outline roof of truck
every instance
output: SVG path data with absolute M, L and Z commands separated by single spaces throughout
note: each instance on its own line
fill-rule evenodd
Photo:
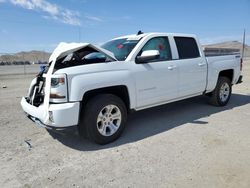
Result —
M 138 34 L 134 34 L 122 36 L 112 39 L 113 40 L 121 39 L 126 38 L 128 38 L 132 40 L 138 40 L 146 36 L 153 35 L 160 35 L 175 36 L 190 37 L 196 38 L 196 35 L 192 34 L 176 33 L 169 33 L 153 32 L 148 32 L 150 33 L 145 33 L 137 35 Z

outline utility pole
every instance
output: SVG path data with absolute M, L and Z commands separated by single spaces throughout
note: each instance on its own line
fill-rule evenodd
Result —
M 24 73 L 26 76 L 26 68 L 24 56 L 24 52 L 22 52 L 23 61 L 24 65 Z
M 242 53 L 242 61 L 244 59 L 244 55 L 245 47 L 245 28 L 244 31 L 243 36 L 243 40 Z
M 43 62 L 47 61 L 45 58 L 45 50 L 43 48 Z

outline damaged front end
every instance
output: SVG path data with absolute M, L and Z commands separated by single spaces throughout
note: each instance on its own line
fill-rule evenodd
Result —
M 28 117 L 38 125 L 43 127 L 50 128 L 58 128 L 58 129 L 71 126 L 78 124 L 79 115 L 80 103 L 79 101 L 75 102 L 70 102 L 68 94 L 68 82 L 66 73 L 56 73 L 57 70 L 73 66 L 83 65 L 86 63 L 92 63 L 97 60 L 92 58 L 91 54 L 96 53 L 101 53 L 105 55 L 109 61 L 116 61 L 116 59 L 111 52 L 91 44 L 85 43 L 60 43 L 54 51 L 50 57 L 49 61 L 49 65 L 43 70 L 32 80 L 27 96 L 22 98 L 21 105 Z M 71 54 L 79 53 L 84 54 L 84 58 L 79 57 L 81 61 L 75 61 L 75 57 L 70 55 Z M 91 58 L 87 59 L 85 55 L 89 55 Z M 71 57 L 69 62 L 67 57 Z
M 45 90 L 44 90 L 46 79 L 47 78 L 43 77 L 43 73 L 39 73 L 36 78 L 35 78 L 32 80 L 28 94 L 28 96 L 26 98 L 27 102 L 32 105 L 37 107 L 41 105 L 44 102 Z

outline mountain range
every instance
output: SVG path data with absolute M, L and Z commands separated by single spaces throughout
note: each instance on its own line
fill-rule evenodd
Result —
M 43 51 L 38 51 L 32 50 L 34 51 L 22 52 L 21 52 L 13 54 L 5 54 L 0 56 L 0 62 L 4 61 L 4 62 L 23 61 L 36 62 L 34 63 L 40 62 L 44 62 L 48 61 L 49 57 L 50 57 L 51 53 Z M 242 43 L 237 41 L 229 41 L 225 42 L 207 45 L 203 45 L 204 48 L 227 48 L 240 49 L 238 50 L 242 51 Z M 250 57 L 250 46 L 246 45 L 245 46 L 245 51 L 244 56 L 246 57 Z
M 213 44 L 207 45 L 203 45 L 203 47 L 208 48 L 224 48 L 237 49 L 241 50 L 239 51 L 242 52 L 243 44 L 241 42 L 235 41 L 226 41 L 228 42 L 224 42 Z M 246 45 L 245 44 L 244 53 L 244 57 L 250 57 L 250 46 Z
M 51 53 L 46 52 L 42 51 L 37 51 L 33 50 L 33 51 L 24 52 L 20 52 L 13 54 L 5 54 L 0 56 L 0 62 L 2 61 L 6 62 L 21 61 L 28 61 L 32 63 L 33 62 L 47 62 L 49 58 Z

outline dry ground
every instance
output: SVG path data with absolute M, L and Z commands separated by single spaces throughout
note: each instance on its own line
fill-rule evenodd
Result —
M 207 97 L 198 97 L 131 114 L 123 136 L 114 143 L 104 146 L 95 145 L 86 140 L 81 140 L 74 130 L 57 133 L 49 132 L 44 129 L 36 127 L 34 123 L 27 119 L 21 109 L 20 104 L 21 96 L 25 95 L 33 74 L 21 75 L 7 75 L 8 68 L 0 67 L 0 139 L 0 187 L 113 187 L 210 187 L 245 187 L 250 188 L 250 60 L 244 65 L 244 83 L 233 87 L 233 94 L 228 106 L 220 108 L 207 105 Z M 15 72 L 13 65 L 10 72 Z M 31 143 L 30 148 L 25 141 Z M 7 88 L 1 87 L 7 84 Z

